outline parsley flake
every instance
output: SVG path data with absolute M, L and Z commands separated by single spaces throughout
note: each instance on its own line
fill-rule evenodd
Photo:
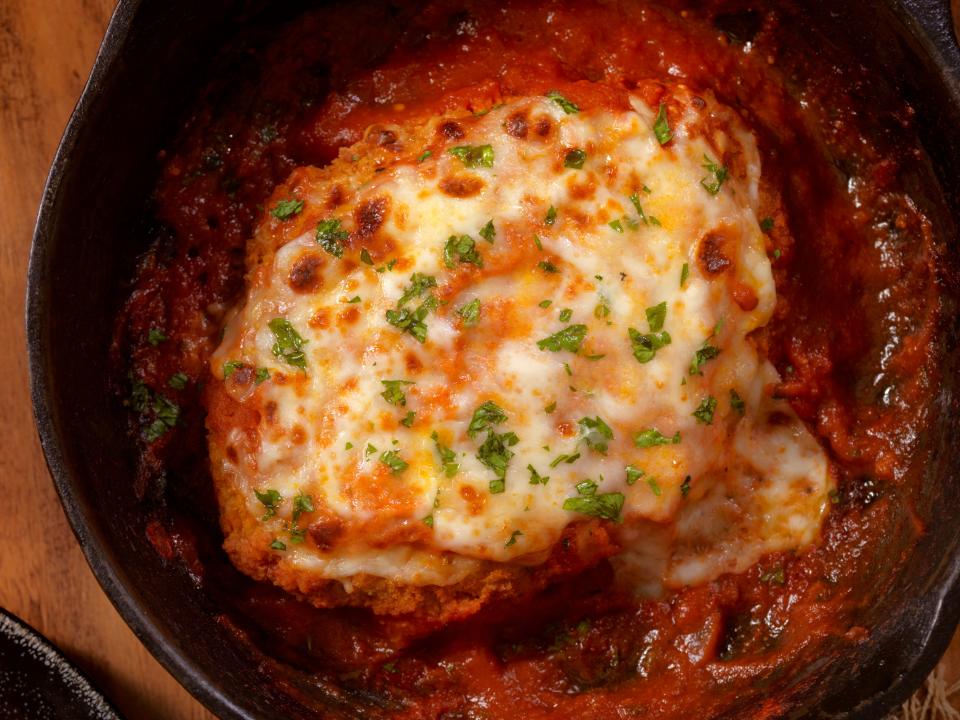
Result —
M 461 160 L 464 166 L 468 168 L 474 168 L 481 167 L 492 168 L 494 163 L 494 150 L 490 144 L 475 146 L 459 146 L 448 149 L 448 152 Z
M 579 107 L 574 103 L 570 101 L 557 91 L 556 90 L 552 90 L 545 94 L 547 98 L 553 101 L 563 109 L 566 114 L 575 114 L 579 112 Z
M 303 210 L 304 202 L 298 199 L 288 199 L 284 200 L 280 200 L 275 207 L 271 210 L 271 214 L 276 218 L 280 220 L 286 220 L 298 214 Z
M 537 341 L 537 345 L 540 350 L 556 352 L 561 351 L 578 352 L 587 334 L 587 326 L 582 324 L 571 325 L 544 339 Z
M 729 172 L 725 166 L 720 166 L 705 153 L 703 167 L 711 174 L 701 180 L 701 184 L 708 193 L 715 196 L 719 193 L 724 183 L 728 178 Z
M 404 472 L 410 465 L 401 458 L 398 450 L 390 450 L 382 453 L 379 459 L 380 462 L 388 467 L 394 475 L 398 475 Z
M 606 454 L 609 442 L 614 437 L 612 429 L 598 416 L 593 418 L 585 417 L 577 421 L 580 428 L 581 437 L 586 443 L 589 448 L 602 454 Z
M 516 544 L 517 538 L 523 535 L 523 532 L 519 530 L 514 530 L 511 535 L 509 539 L 505 542 L 505 547 L 509 547 Z
M 634 437 L 634 443 L 637 448 L 648 448 L 661 445 L 678 444 L 681 442 L 681 436 L 678 430 L 672 437 L 664 436 L 660 431 L 655 428 L 649 428 L 636 433 Z
M 707 362 L 716 358 L 720 353 L 720 349 L 705 342 L 703 346 L 696 351 L 689 367 L 688 374 L 692 376 L 697 375 L 703 375 L 702 366 Z
M 507 417 L 506 412 L 492 401 L 486 401 L 477 408 L 474 413 L 468 428 L 467 432 L 470 437 L 474 437 L 481 432 L 485 430 L 489 430 L 493 425 L 502 423 L 506 421 Z
M 349 236 L 349 232 L 342 229 L 340 220 L 334 219 L 326 219 L 319 222 L 317 226 L 315 238 L 317 243 L 328 253 L 338 258 L 342 257 L 344 250 L 343 243 Z
M 283 318 L 274 318 L 267 324 L 276 339 L 271 351 L 275 357 L 282 359 L 288 364 L 305 371 L 306 365 L 306 357 L 302 347 L 307 343 L 292 326 L 290 322 Z
M 582 169 L 587 157 L 586 152 L 581 149 L 573 149 L 566 153 L 564 161 L 564 167 L 571 169 Z
M 631 464 L 626 466 L 625 470 L 626 476 L 626 484 L 630 486 L 634 485 L 645 473 L 640 469 Z
M 478 450 L 476 457 L 484 465 L 494 471 L 495 479 L 489 482 L 489 490 L 493 495 L 505 492 L 505 475 L 510 460 L 514 455 L 513 451 L 509 449 L 518 443 L 519 439 L 515 433 L 511 432 L 500 434 L 488 430 L 487 438 Z
M 551 226 L 555 223 L 557 216 L 557 210 L 552 204 L 548 209 L 548 210 L 545 216 L 544 222 L 547 226 Z
M 477 298 L 458 309 L 457 313 L 463 321 L 464 325 L 468 327 L 475 326 L 479 321 L 481 310 L 481 300 Z
M 680 277 L 680 288 L 683 288 L 685 283 L 689 277 L 689 264 L 685 262 L 682 267 Z
M 540 484 L 545 485 L 549 482 L 549 476 L 543 476 L 539 474 L 532 464 L 528 464 L 527 468 L 530 473 L 530 479 L 529 484 L 534 485 Z
M 155 347 L 168 339 L 164 332 L 156 328 L 150 328 L 148 332 L 148 341 L 150 345 Z
M 282 501 L 282 495 L 275 489 L 267 489 L 263 491 L 253 490 L 257 498 L 266 509 L 265 513 L 261 518 L 262 522 L 275 516 L 278 509 Z
M 619 522 L 622 509 L 625 499 L 624 495 L 618 492 L 597 494 L 597 484 L 591 480 L 586 480 L 576 486 L 578 497 L 568 498 L 563 503 L 563 509 L 581 514 Z
M 496 236 L 496 231 L 493 220 L 491 219 L 480 229 L 479 233 L 480 237 L 487 241 L 488 243 L 493 244 Z
M 730 403 L 731 409 L 743 417 L 746 407 L 744 401 L 735 389 L 730 389 Z
M 455 452 L 440 442 L 438 434 L 435 430 L 431 436 L 435 444 L 436 449 L 440 459 L 443 471 L 448 479 L 453 477 L 459 472 L 459 463 L 457 463 L 457 457 Z
M 171 388 L 179 390 L 183 390 L 186 386 L 189 380 L 188 376 L 182 372 L 177 372 L 170 377 L 167 384 Z
M 469 263 L 481 268 L 483 267 L 483 260 L 476 248 L 475 241 L 468 235 L 464 235 L 456 236 L 454 235 L 449 237 L 445 244 L 443 254 L 445 265 L 449 268 L 454 268 L 457 263 Z
M 401 387 L 416 384 L 412 381 L 402 380 L 382 380 L 381 383 L 385 386 L 385 390 L 380 395 L 392 406 L 402 407 L 406 405 L 406 396 Z
M 656 138 L 660 145 L 664 145 L 672 139 L 672 131 L 669 125 L 666 106 L 664 103 L 660 103 L 658 111 L 653 128 Z

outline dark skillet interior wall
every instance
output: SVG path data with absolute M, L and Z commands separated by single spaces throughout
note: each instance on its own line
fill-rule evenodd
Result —
M 214 612 L 181 569 L 172 572 L 148 543 L 133 491 L 134 466 L 125 433 L 126 423 L 121 407 L 103 385 L 114 317 L 128 289 L 124 286 L 145 246 L 145 201 L 155 184 L 159 167 L 155 153 L 177 132 L 216 51 L 244 20 L 257 13 L 263 2 L 167 0 L 146 0 L 138 5 L 128 39 L 123 43 L 115 66 L 91 92 L 75 147 L 61 181 L 60 202 L 51 211 L 49 274 L 40 281 L 49 288 L 49 306 L 41 309 L 40 340 L 47 349 L 45 376 L 50 378 L 54 428 L 61 441 L 65 475 L 80 480 L 78 511 L 91 520 L 91 537 L 100 536 L 114 557 L 107 563 L 124 569 L 120 581 L 139 590 L 141 600 L 171 646 L 180 648 L 200 666 L 215 672 L 215 682 L 227 696 L 241 700 L 251 717 L 296 716 L 287 699 L 265 687 L 244 647 L 212 618 Z M 222 707 L 223 718 L 234 715 Z
M 52 264 L 49 277 L 51 307 L 45 309 L 45 346 L 49 348 L 47 376 L 53 378 L 52 393 L 59 403 L 54 419 L 65 459 L 64 473 L 84 481 L 80 503 L 114 554 L 114 564 L 125 569 L 129 586 L 141 588 L 142 600 L 168 640 L 210 672 L 223 693 L 242 703 L 251 717 L 300 717 L 299 713 L 257 676 L 243 646 L 211 618 L 213 610 L 183 572 L 165 568 L 148 542 L 132 489 L 134 471 L 126 441 L 122 411 L 101 385 L 113 318 L 127 290 L 123 285 L 143 248 L 144 201 L 157 179 L 156 151 L 172 137 L 209 69 L 213 53 L 250 17 L 257 23 L 291 12 L 292 2 L 262 12 L 265 2 L 144 0 L 115 71 L 96 92 L 66 175 L 50 234 Z M 950 516 L 959 498 L 953 468 L 958 467 L 958 448 L 951 444 L 951 423 L 942 423 L 928 442 L 935 453 L 925 478 L 921 510 L 930 528 L 914 563 L 909 563 L 895 593 L 868 612 L 865 620 L 889 619 L 860 650 L 861 663 L 848 660 L 828 668 L 830 681 L 815 684 L 816 698 L 827 698 L 819 717 L 849 717 L 835 708 L 849 707 L 852 699 L 866 701 L 860 717 L 873 719 L 883 714 L 866 700 L 913 666 L 921 652 L 937 598 L 933 584 L 951 569 L 948 560 L 933 568 L 939 558 L 950 559 L 958 543 Z M 879 67 L 890 82 L 885 92 L 899 92 L 918 109 L 918 127 L 952 207 L 959 208 L 960 180 L 955 171 L 960 152 L 960 113 L 939 83 L 935 69 L 916 58 L 918 48 L 897 38 L 896 14 L 865 2 L 819 4 L 810 11 L 835 46 L 849 48 L 850 58 Z M 910 181 L 944 239 L 955 239 L 955 225 L 942 198 L 930 192 L 924 164 L 919 162 Z M 947 353 L 940 407 L 944 417 L 959 417 L 951 385 L 960 373 L 955 353 Z M 953 629 L 948 626 L 930 648 L 944 647 Z M 910 689 L 905 684 L 894 690 L 899 698 Z M 221 707 L 223 717 L 241 717 Z

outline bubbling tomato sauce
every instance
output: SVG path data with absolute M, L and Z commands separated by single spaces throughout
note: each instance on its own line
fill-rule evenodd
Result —
M 870 630 L 858 624 L 859 611 L 882 591 L 923 529 L 909 505 L 935 376 L 938 296 L 931 229 L 901 186 L 900 171 L 916 148 L 909 141 L 910 107 L 882 107 L 865 114 L 858 70 L 836 67 L 802 42 L 803 11 L 789 4 L 714 0 L 689 8 L 686 3 L 436 0 L 419 8 L 367 5 L 310 11 L 243 45 L 239 60 L 211 79 L 175 140 L 162 152 L 153 208 L 159 228 L 137 271 L 133 291 L 117 319 L 113 351 L 116 386 L 132 407 L 131 432 L 140 448 L 138 491 L 150 516 L 148 535 L 164 558 L 181 563 L 224 611 L 220 620 L 262 653 L 266 670 L 307 708 L 323 711 L 327 688 L 342 688 L 364 717 L 457 718 L 603 718 L 776 717 L 789 707 L 788 697 L 755 695 L 779 673 L 863 639 Z M 469 620 L 437 628 L 410 618 L 377 617 L 361 610 L 319 610 L 237 573 L 223 554 L 207 463 L 200 392 L 226 311 L 243 290 L 245 244 L 270 192 L 295 166 L 327 163 L 372 125 L 422 118 L 453 110 L 483 111 L 509 97 L 558 91 L 583 107 L 618 102 L 611 86 L 639 92 L 654 103 L 664 84 L 677 81 L 709 91 L 739 112 L 757 137 L 763 160 L 765 228 L 779 297 L 775 318 L 756 338 L 784 379 L 778 389 L 828 450 L 839 487 L 819 545 L 806 553 L 771 555 L 744 573 L 645 602 L 616 593 L 606 564 L 523 601 L 491 606 Z

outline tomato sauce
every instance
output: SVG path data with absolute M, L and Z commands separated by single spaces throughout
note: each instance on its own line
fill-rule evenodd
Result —
M 152 518 L 147 530 L 159 553 L 182 563 L 224 611 L 221 620 L 263 653 L 265 667 L 308 708 L 324 709 L 323 688 L 342 687 L 367 717 L 454 718 L 603 718 L 776 717 L 789 706 L 789 696 L 772 692 L 820 654 L 839 651 L 870 633 L 857 623 L 862 608 L 881 592 L 923 529 L 908 501 L 923 456 L 921 444 L 935 373 L 938 299 L 931 228 L 901 187 L 900 168 L 916 147 L 909 142 L 910 107 L 884 107 L 865 114 L 857 71 L 835 72 L 825 54 L 803 44 L 803 11 L 788 4 L 714 0 L 689 8 L 686 3 L 436 0 L 415 11 L 391 6 L 318 10 L 294 17 L 269 34 L 245 40 L 239 60 L 211 79 L 175 140 L 160 155 L 161 170 L 153 200 L 159 228 L 137 271 L 132 294 L 118 317 L 113 350 L 117 391 L 129 396 L 131 379 L 177 405 L 176 423 L 150 431 L 159 418 L 149 403 L 132 401 L 131 431 L 142 449 L 138 490 Z M 321 611 L 239 575 L 223 555 L 208 470 L 199 392 L 224 314 L 243 289 L 245 243 L 269 193 L 295 166 L 326 163 L 369 127 L 456 110 L 482 111 L 510 96 L 558 91 L 584 107 L 616 101 L 610 86 L 646 93 L 674 81 L 709 91 L 740 112 L 757 136 L 762 156 L 770 254 L 779 295 L 775 318 L 758 339 L 784 379 L 779 388 L 829 452 L 839 489 L 819 546 L 806 553 L 770 556 L 748 571 L 654 601 L 640 602 L 614 593 L 610 568 L 604 564 L 521 602 L 491 606 L 476 617 L 442 629 L 354 610 Z M 879 132 L 870 117 L 892 118 L 899 130 Z M 180 389 L 169 381 L 178 372 L 187 378 Z

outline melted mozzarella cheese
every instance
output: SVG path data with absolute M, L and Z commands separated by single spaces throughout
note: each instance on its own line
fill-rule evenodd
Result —
M 655 112 L 635 98 L 629 107 L 569 114 L 547 98 L 526 98 L 458 122 L 456 141 L 429 134 L 432 154 L 425 159 L 390 164 L 350 188 L 346 205 L 330 206 L 337 171 L 302 177 L 285 188 L 305 203 L 302 215 L 291 222 L 267 217 L 258 231 L 245 303 L 232 316 L 213 362 L 216 375 L 229 362 L 270 370 L 262 384 L 223 381 L 231 396 L 261 413 L 252 457 L 240 462 L 224 457 L 215 469 L 243 494 L 252 519 L 265 515 L 258 493 L 276 489 L 281 499 L 274 516 L 262 520 L 278 538 L 288 538 L 298 495 L 342 529 L 330 546 L 285 542 L 284 562 L 344 582 L 361 573 L 415 585 L 456 583 L 487 561 L 535 566 L 545 561 L 566 527 L 587 517 L 580 511 L 623 498 L 613 526 L 623 550 L 615 562 L 620 574 L 643 590 L 692 584 L 747 567 L 767 552 L 800 547 L 816 540 L 831 484 L 824 453 L 786 404 L 769 396 L 777 373 L 758 353 L 749 333 L 768 323 L 777 297 L 756 214 L 760 165 L 754 140 L 733 114 L 712 103 L 678 102 L 671 107 L 673 140 L 663 147 L 653 132 Z M 305 342 L 303 370 L 285 363 L 269 322 L 283 317 Z M 416 309 L 431 296 L 438 304 L 424 312 L 425 342 L 389 323 L 389 313 Z M 645 363 L 636 357 L 631 331 L 636 335 L 667 332 L 670 339 Z M 492 401 L 506 418 L 475 434 L 468 431 L 477 409 Z M 316 225 L 343 229 L 341 258 L 318 246 Z M 579 349 L 541 349 L 537 341 L 585 329 Z M 449 238 L 471 237 L 480 262 L 444 253 Z M 489 447 L 499 442 L 507 449 L 503 483 L 491 467 Z M 474 163 L 451 148 L 487 146 L 491 161 Z M 435 286 L 402 303 L 417 274 L 434 279 Z M 399 381 L 404 403 L 389 404 L 384 381 Z M 479 301 L 477 322 L 466 323 L 460 311 Z M 661 329 L 648 311 L 663 303 L 666 310 Z M 613 436 L 587 434 L 598 418 Z M 290 279 L 315 273 L 309 291 Z M 496 234 L 487 242 L 480 232 L 491 220 Z M 300 507 L 300 527 L 315 517 Z M 581 169 L 576 166 L 575 149 L 586 153 Z

